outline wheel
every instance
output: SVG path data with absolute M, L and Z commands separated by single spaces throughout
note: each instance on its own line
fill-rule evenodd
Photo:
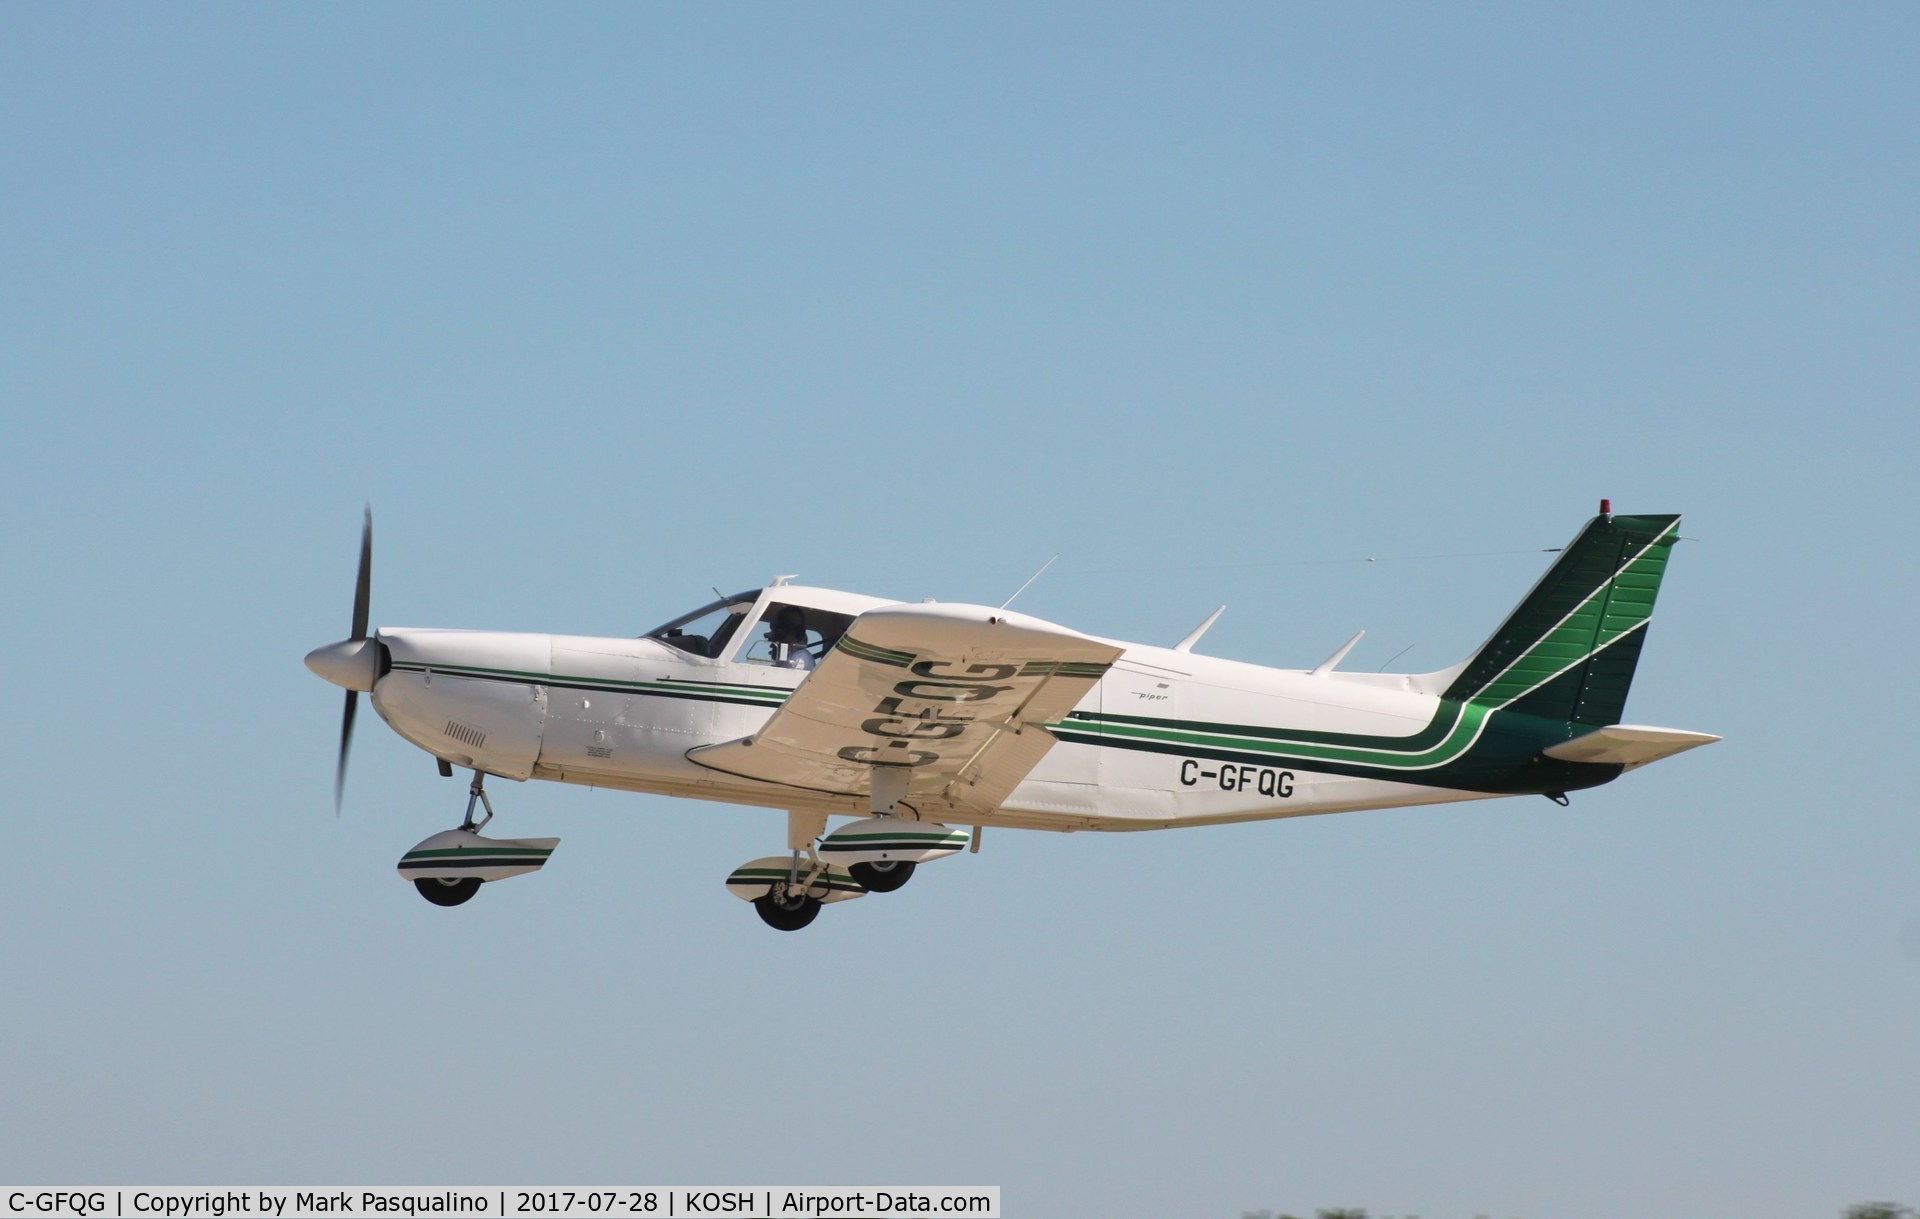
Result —
M 817 915 L 821 907 L 821 902 L 815 898 L 804 896 L 792 897 L 770 893 L 752 902 L 762 921 L 776 929 L 786 931 L 796 931 L 809 925 Z
M 909 861 L 877 861 L 856 863 L 847 866 L 852 877 L 869 891 L 882 893 L 895 891 L 904 886 L 913 875 L 917 864 Z
M 435 905 L 446 907 L 458 906 L 471 899 L 478 891 L 483 882 L 476 876 L 455 879 L 421 878 L 414 881 L 415 887 L 424 898 Z

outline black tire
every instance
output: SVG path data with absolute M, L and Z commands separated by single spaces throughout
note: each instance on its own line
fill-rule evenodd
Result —
M 916 868 L 916 863 L 909 861 L 876 861 L 855 863 L 848 866 L 848 871 L 853 878 L 869 891 L 883 893 L 898 890 L 910 880 Z
M 461 905 L 471 899 L 479 890 L 483 882 L 478 877 L 466 877 L 450 880 L 435 878 L 420 878 L 413 882 L 418 892 L 428 901 L 438 906 L 449 907 Z
M 769 926 L 782 931 L 796 931 L 809 925 L 819 913 L 821 902 L 817 899 L 805 896 L 791 897 L 777 897 L 771 893 L 752 902 L 762 921 Z

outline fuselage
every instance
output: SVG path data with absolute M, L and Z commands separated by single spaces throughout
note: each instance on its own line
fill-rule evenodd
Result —
M 1057 830 L 1131 830 L 1267 819 L 1589 786 L 1614 777 L 1619 767 L 1554 763 L 1537 757 L 1542 746 L 1567 737 L 1566 726 L 1493 716 L 1439 697 L 1430 677 L 1281 670 L 1146 645 L 1120 644 L 1126 651 L 1068 717 L 1051 727 L 1058 741 L 992 813 L 921 801 L 930 820 Z M 371 692 L 376 711 L 401 737 L 454 765 L 513 779 L 539 779 L 810 812 L 865 815 L 866 797 L 819 793 L 720 773 L 689 758 L 689 750 L 752 736 L 809 674 L 772 663 L 743 639 L 715 656 L 696 655 L 662 637 L 610 638 L 390 627 L 378 633 L 389 662 Z M 831 591 L 778 586 L 781 601 L 816 603 L 854 615 L 892 602 Z

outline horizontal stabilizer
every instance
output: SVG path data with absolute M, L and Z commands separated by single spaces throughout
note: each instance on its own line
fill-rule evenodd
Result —
M 1630 769 L 1700 746 L 1713 743 L 1723 738 L 1710 734 L 1648 726 L 1618 724 L 1601 728 L 1543 750 L 1546 756 L 1570 762 L 1620 765 Z

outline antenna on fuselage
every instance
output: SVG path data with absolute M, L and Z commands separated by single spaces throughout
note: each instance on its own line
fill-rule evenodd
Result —
M 1398 652 L 1380 667 L 1379 672 L 1385 672 L 1387 665 L 1391 665 L 1407 652 L 1411 650 L 1417 644 L 1411 643 Z
M 1004 610 L 1033 583 L 1061 556 L 1056 553 L 1048 560 L 999 607 Z
M 1172 648 L 1177 652 L 1190 652 L 1192 648 L 1217 621 L 1227 607 L 1224 603 L 1214 611 L 1197 627 Z
M 1366 631 L 1362 629 L 1310 672 L 1311 676 L 1322 677 L 1332 672 L 1337 665 L 1365 635 Z

